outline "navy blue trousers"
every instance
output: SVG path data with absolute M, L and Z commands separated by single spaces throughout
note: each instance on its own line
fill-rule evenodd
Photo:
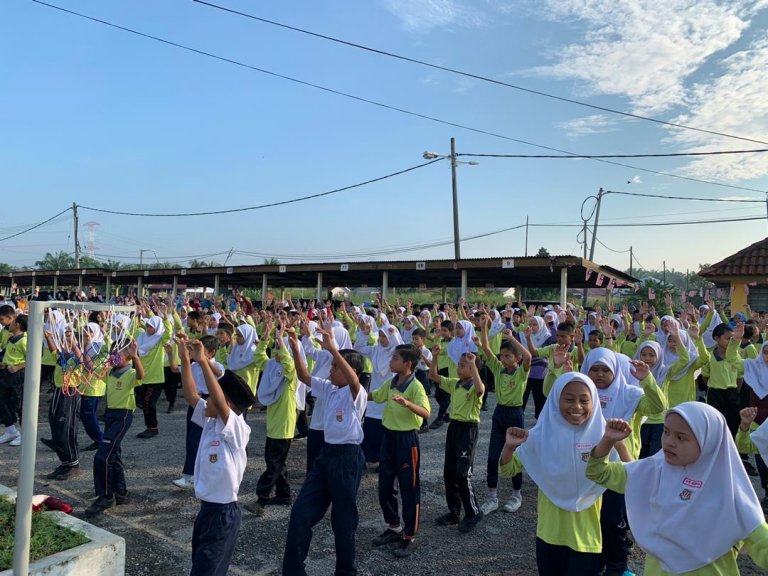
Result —
M 309 475 L 315 461 L 321 452 L 322 449 L 325 444 L 324 433 L 322 430 L 317 430 L 309 428 L 307 439 L 306 462 L 306 474 Z
M 641 450 L 638 458 L 642 459 L 651 456 L 661 450 L 661 441 L 663 433 L 664 425 L 663 423 L 653 424 L 644 423 L 641 427 Z
M 111 498 L 116 494 L 123 494 L 127 492 L 124 464 L 121 457 L 121 444 L 132 423 L 133 417 L 133 411 L 125 409 L 108 409 L 105 414 L 105 427 L 102 441 L 94 457 L 94 482 L 96 495 Z
M 325 444 L 306 480 L 292 508 L 286 540 L 282 574 L 286 576 L 306 576 L 304 562 L 308 554 L 312 536 L 312 530 L 322 519 L 331 505 L 331 524 L 335 539 L 336 557 L 335 576 L 353 576 L 357 574 L 357 566 L 355 550 L 355 535 L 358 524 L 357 494 L 365 464 L 365 458 L 359 445 L 337 445 Z
M 192 568 L 189 576 L 226 576 L 234 551 L 241 522 L 241 512 L 236 502 L 224 504 L 210 503 L 201 501 L 201 508 L 194 522 L 192 541 Z
M 492 426 L 488 452 L 487 469 L 487 487 L 493 489 L 497 488 L 499 475 L 499 459 L 505 443 L 507 429 L 510 427 L 524 428 L 524 413 L 522 407 L 513 407 L 501 405 L 497 405 L 492 416 Z M 520 490 L 522 485 L 522 473 L 513 476 L 513 489 Z
M 48 416 L 52 439 L 57 455 L 64 466 L 74 466 L 79 465 L 79 451 L 77 439 L 78 428 L 77 424 L 80 417 L 81 397 L 78 393 L 64 394 L 61 387 L 56 387 L 51 402 Z
M 186 418 L 185 449 L 185 460 L 182 473 L 186 475 L 193 475 L 196 458 L 202 434 L 203 429 L 191 420 L 194 410 L 192 407 L 188 407 Z
M 420 449 L 417 431 L 393 431 L 385 428 L 383 437 L 379 467 L 378 489 L 379 501 L 385 521 L 389 526 L 400 526 L 400 520 L 394 480 L 398 480 L 399 490 L 402 501 L 402 514 L 404 526 L 404 536 L 414 537 L 418 529 L 420 513 Z
M 80 418 L 84 429 L 91 440 L 95 442 L 102 443 L 103 435 L 97 416 L 99 397 L 89 396 L 83 396 L 81 401 Z
M 595 553 L 578 552 L 566 546 L 549 544 L 536 537 L 536 557 L 539 576 L 597 576 L 599 572 L 599 554 Z
M 471 480 L 476 445 L 478 433 L 478 423 L 450 420 L 446 437 L 444 467 L 443 471 L 448 509 L 458 517 L 463 505 L 465 517 L 469 518 L 477 515 L 479 511 Z
M 600 558 L 600 568 L 604 566 L 610 570 L 621 572 L 627 570 L 628 562 L 628 545 L 627 534 L 628 528 L 624 495 L 606 489 L 603 495 L 600 520 L 603 545 L 603 549 Z

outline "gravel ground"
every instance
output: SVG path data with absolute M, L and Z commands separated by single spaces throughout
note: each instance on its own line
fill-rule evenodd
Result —
M 489 516 L 470 534 L 459 534 L 455 527 L 436 527 L 432 519 L 445 512 L 442 478 L 443 451 L 446 426 L 420 436 L 421 448 L 422 513 L 417 550 L 410 559 L 397 560 L 385 549 L 372 548 L 370 540 L 384 528 L 377 497 L 377 475 L 364 474 L 359 494 L 360 525 L 357 534 L 360 575 L 451 574 L 475 574 L 523 576 L 536 574 L 534 550 L 536 518 L 536 487 L 524 476 L 522 509 L 513 514 L 499 511 Z M 184 457 L 185 412 L 178 407 L 172 414 L 164 414 L 167 404 L 160 400 L 160 436 L 142 441 L 134 436 L 143 429 L 142 413 L 137 410 L 132 428 L 122 445 L 131 503 L 108 511 L 91 522 L 126 538 L 126 576 L 175 576 L 189 573 L 192 528 L 199 506 L 192 491 L 180 490 L 170 483 L 180 475 Z M 233 575 L 263 575 L 279 573 L 290 508 L 269 506 L 264 517 L 258 518 L 245 512 L 235 555 L 230 570 Z M 93 498 L 92 463 L 94 452 L 81 453 L 81 475 L 64 483 L 45 480 L 44 475 L 56 467 L 58 460 L 44 445 L 38 444 L 36 493 L 54 495 L 72 503 L 79 518 Z M 252 429 L 248 465 L 240 492 L 241 503 L 254 499 L 257 479 L 263 468 L 265 413 L 258 412 L 248 417 Z M 328 515 L 316 528 L 306 572 L 316 575 L 332 575 L 335 562 L 334 543 Z M 481 504 L 485 498 L 485 466 L 494 398 L 492 394 L 489 399 L 490 411 L 483 414 L 476 458 L 475 488 Z M 18 474 L 19 450 L 3 444 L 0 448 L 0 483 L 15 487 Z M 305 462 L 305 441 L 295 441 L 291 449 L 288 465 L 294 495 L 300 490 Z M 50 437 L 46 412 L 51 394 L 44 392 L 42 397 L 39 435 Z M 742 553 L 740 561 L 742 574 L 751 576 L 763 573 Z M 630 564 L 639 576 L 642 572 L 643 554 L 635 547 Z M 500 497 L 503 501 L 511 492 L 511 479 L 501 479 Z M 90 442 L 81 429 L 80 442 L 83 447 Z M 530 405 L 526 423 L 534 423 Z

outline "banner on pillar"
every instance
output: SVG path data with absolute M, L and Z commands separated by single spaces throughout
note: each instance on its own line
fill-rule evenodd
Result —
M 656 298 L 655 291 L 653 288 L 649 288 L 648 291 L 648 299 L 651 300 L 655 300 Z
M 687 296 L 685 292 L 684 291 L 681 295 L 681 303 L 685 303 L 687 299 Z
M 750 291 L 750 288 L 748 284 L 746 284 L 743 286 L 745 295 L 749 295 Z
M 591 269 L 586 269 L 585 278 L 586 282 L 587 281 L 590 279 L 593 272 Z
M 602 286 L 604 279 L 605 279 L 604 274 L 600 273 L 599 273 L 596 280 L 596 285 L 598 286 Z
M 607 288 L 610 290 L 612 290 L 615 286 L 616 283 L 614 279 L 610 279 Z

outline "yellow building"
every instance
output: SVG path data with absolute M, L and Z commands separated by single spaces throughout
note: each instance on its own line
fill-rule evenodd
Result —
M 713 282 L 720 287 L 725 287 L 730 293 L 730 300 L 731 314 L 738 312 L 746 312 L 747 303 L 753 311 L 768 311 L 768 237 L 749 246 L 713 265 L 699 272 L 699 275 Z

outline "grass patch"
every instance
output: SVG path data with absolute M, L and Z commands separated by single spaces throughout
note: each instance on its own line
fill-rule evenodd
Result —
M 47 515 L 35 512 L 32 517 L 31 544 L 31 562 L 51 555 L 89 542 L 89 540 L 85 535 L 57 525 L 54 520 Z M 0 571 L 10 569 L 13 563 L 13 551 L 15 531 L 15 504 L 4 498 L 0 498 Z

